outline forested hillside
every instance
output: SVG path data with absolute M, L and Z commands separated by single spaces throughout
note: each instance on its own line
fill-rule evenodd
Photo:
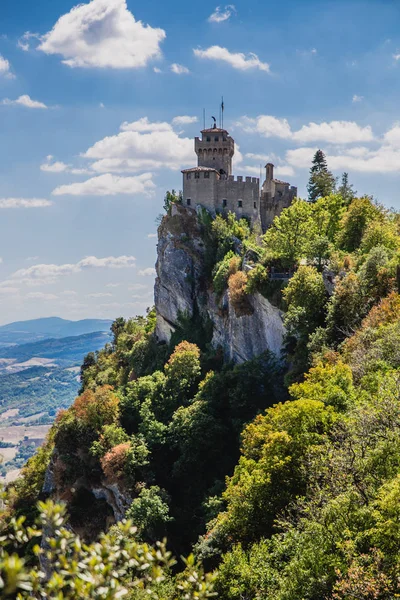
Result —
M 258 294 L 282 310 L 286 332 L 281 356 L 268 351 L 240 365 L 227 362 L 223 349 L 213 344 L 213 326 L 200 310 L 192 315 L 182 313 L 168 343 L 159 344 L 155 336 L 156 310 L 131 320 L 117 319 L 112 326 L 113 341 L 97 354 L 88 354 L 81 369 L 82 390 L 70 409 L 60 412 L 45 444 L 25 467 L 24 477 L 9 488 L 2 523 L 7 540 L 0 565 L 6 597 L 28 598 L 39 578 L 28 570 L 39 550 L 32 551 L 32 531 L 23 529 L 39 518 L 51 532 L 63 523 L 58 507 L 35 503 L 48 498 L 65 503 L 69 527 L 48 546 L 47 567 L 53 563 L 58 569 L 42 587 L 49 594 L 58 589 L 64 598 L 129 598 L 208 598 L 214 593 L 225 600 L 388 600 L 400 595 L 400 412 L 399 389 L 400 363 L 400 216 L 368 197 L 357 197 L 345 176 L 339 189 L 318 156 L 310 180 L 310 201 L 297 200 L 276 219 L 265 235 L 232 215 L 211 217 L 206 211 L 193 212 L 204 248 L 201 287 L 219 315 L 226 311 L 226 297 L 239 320 L 254 311 L 253 297 Z M 172 567 L 162 548 L 152 551 L 147 545 L 165 537 L 174 555 L 196 555 Z M 160 236 L 171 221 L 174 203 L 180 203 L 179 195 L 168 194 Z M 137 527 L 136 534 L 123 524 L 111 526 L 126 516 Z M 25 523 L 10 524 L 10 515 L 27 517 Z M 28 567 L 12 556 L 15 551 L 26 555 Z M 100 545 L 93 543 L 104 530 Z M 181 247 L 188 243 L 182 232 Z M 78 536 L 89 544 L 81 547 Z M 202 568 L 214 575 L 205 577 Z

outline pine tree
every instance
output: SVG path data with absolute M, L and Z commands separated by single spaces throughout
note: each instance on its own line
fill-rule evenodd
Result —
M 322 150 L 318 150 L 315 154 L 312 162 L 312 166 L 310 170 L 310 176 L 308 186 L 307 188 L 310 202 L 314 202 L 319 198 L 328 196 L 335 191 L 336 181 L 332 173 L 329 171 L 325 155 Z
M 344 172 L 342 175 L 341 185 L 338 189 L 338 192 L 342 197 L 344 201 L 347 206 L 356 196 L 357 192 L 353 189 L 353 185 L 349 184 L 348 177 L 348 173 Z

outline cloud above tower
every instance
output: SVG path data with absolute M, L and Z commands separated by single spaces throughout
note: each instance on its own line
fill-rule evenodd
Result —
M 256 54 L 251 52 L 246 54 L 241 52 L 230 52 L 227 48 L 215 45 L 205 49 L 198 48 L 193 50 L 194 54 L 197 58 L 210 60 L 229 64 L 233 68 L 240 71 L 259 70 L 270 74 L 270 65 L 266 62 L 262 62 Z
M 161 54 L 160 44 L 166 37 L 165 30 L 158 28 L 154 28 L 136 20 L 132 13 L 128 9 L 126 0 L 92 0 L 88 4 L 78 4 L 69 12 L 60 17 L 51 30 L 44 35 L 39 37 L 40 42 L 36 49 L 50 55 L 62 55 L 63 63 L 73 68 L 99 68 L 130 69 L 144 67 L 152 60 L 159 58 Z

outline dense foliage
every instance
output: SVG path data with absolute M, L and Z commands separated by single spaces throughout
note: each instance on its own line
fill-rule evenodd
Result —
M 400 374 L 399 217 L 367 197 L 357 198 L 345 173 L 338 191 L 323 156 L 318 155 L 313 163 L 312 203 L 297 199 L 275 219 L 265 235 L 231 214 L 213 218 L 204 210 L 198 216 L 205 249 L 204 281 L 220 312 L 229 304 L 238 318 L 252 313 L 252 296 L 258 292 L 283 309 L 287 335 L 282 358 L 266 353 L 243 365 L 224 364 L 220 350 L 211 348 L 212 324 L 204 321 L 199 312 L 182 317 L 169 345 L 157 345 L 154 335 L 155 311 L 134 319 L 117 319 L 112 326 L 112 341 L 101 352 L 88 354 L 81 368 L 82 390 L 70 409 L 59 414 L 45 446 L 28 462 L 22 479 L 9 489 L 5 514 L 25 515 L 30 526 L 43 514 L 59 514 L 54 506 L 35 503 L 41 497 L 46 468 L 50 462 L 53 490 L 67 502 L 69 525 L 87 540 L 85 545 L 63 529 L 61 537 L 71 555 L 82 562 L 90 597 L 111 598 L 120 596 L 98 595 L 89 586 L 98 581 L 91 571 L 103 551 L 105 564 L 96 572 L 101 586 L 126 586 L 131 598 L 141 598 L 142 589 L 163 599 L 205 597 L 212 592 L 212 577 L 204 577 L 191 558 L 182 576 L 163 564 L 164 548 L 157 553 L 149 547 L 149 563 L 140 575 L 136 570 L 142 548 L 166 536 L 175 554 L 194 552 L 208 570 L 215 569 L 215 591 L 225 600 L 388 600 L 400 596 Z M 96 546 L 94 540 L 114 518 L 99 490 L 117 490 L 136 529 L 134 535 L 123 525 L 111 527 Z M 3 556 L 4 582 L 12 569 L 13 532 L 3 521 L 8 555 Z M 125 542 L 124 552 L 134 552 L 133 570 L 121 572 L 117 556 Z M 162 570 L 163 579 L 146 579 L 152 563 Z M 165 210 L 169 214 L 180 195 L 167 193 Z M 69 596 L 75 599 L 71 571 L 64 569 Z M 20 565 L 30 589 L 34 589 L 33 575 Z M 54 541 L 52 565 L 62 564 Z M 32 548 L 25 532 L 20 539 L 25 548 Z M 104 574 L 108 560 L 113 573 Z

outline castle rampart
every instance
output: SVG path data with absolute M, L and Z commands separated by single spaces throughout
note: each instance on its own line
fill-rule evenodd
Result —
M 269 227 L 275 216 L 279 215 L 283 209 L 290 205 L 297 193 L 297 188 L 288 183 L 273 178 L 274 166 L 271 162 L 266 165 L 266 177 L 260 194 L 260 178 L 247 176 L 239 176 L 235 179 L 232 173 L 232 159 L 236 145 L 226 130 L 215 127 L 202 130 L 202 138 L 195 137 L 195 149 L 198 159 L 198 167 L 183 170 L 183 204 L 194 209 L 198 205 L 203 206 L 213 214 L 220 213 L 234 212 L 238 218 L 247 217 L 253 223 L 260 222 L 264 231 Z

